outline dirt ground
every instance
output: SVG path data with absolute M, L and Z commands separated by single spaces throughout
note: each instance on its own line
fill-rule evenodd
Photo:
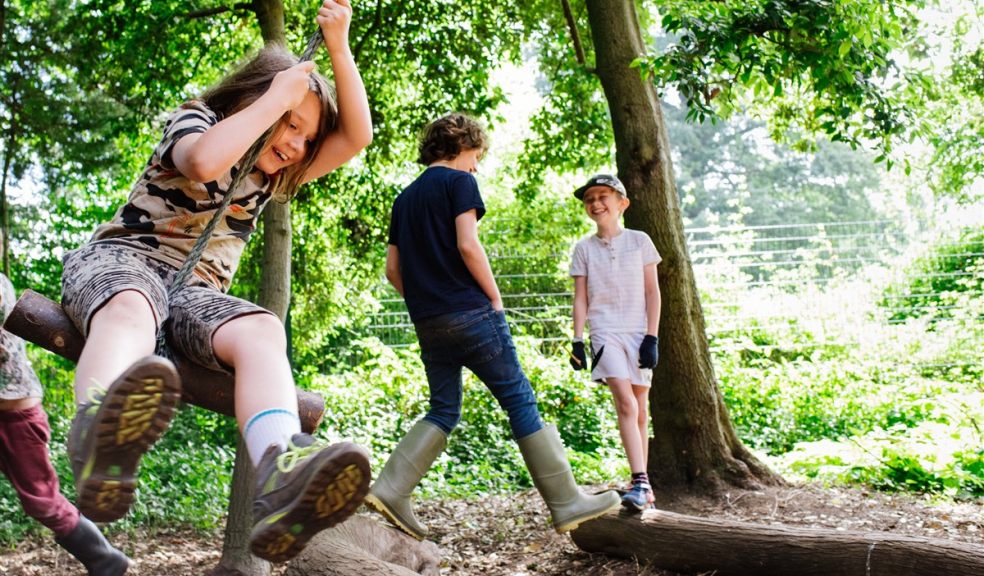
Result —
M 441 575 L 494 576 L 584 575 L 589 576 L 674 576 L 669 572 L 627 561 L 581 552 L 566 535 L 558 535 L 548 528 L 546 508 L 534 490 L 522 493 L 471 500 L 429 500 L 418 505 L 418 515 L 432 529 L 432 538 L 443 551 Z M 755 492 L 732 492 L 719 502 L 693 500 L 657 503 L 661 508 L 694 515 L 769 524 L 780 523 L 793 526 L 835 528 L 852 531 L 882 531 L 896 534 L 946 539 L 984 545 L 984 501 L 940 504 L 909 496 L 885 494 L 858 489 L 828 488 L 806 485 Z M 221 534 L 203 534 L 186 530 L 114 535 L 110 539 L 135 560 L 129 575 L 199 576 L 208 572 L 220 558 Z M 0 552 L 0 574 L 13 576 L 64 576 L 86 574 L 80 565 L 56 547 L 50 538 L 37 538 L 22 542 L 14 549 Z M 283 566 L 273 573 L 283 574 Z

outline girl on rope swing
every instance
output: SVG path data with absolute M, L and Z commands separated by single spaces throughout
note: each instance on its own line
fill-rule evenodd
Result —
M 62 305 L 87 340 L 74 379 L 78 410 L 71 427 L 68 447 L 82 512 L 95 521 L 108 522 L 124 517 L 133 500 L 139 459 L 167 428 L 182 390 L 173 363 L 154 354 L 156 335 L 164 326 L 170 347 L 212 370 L 234 371 L 236 417 L 257 474 L 251 549 L 259 557 L 278 563 L 297 555 L 315 533 L 347 518 L 360 504 L 368 488 L 369 466 L 366 451 L 350 442 L 326 446 L 301 433 L 296 393 L 288 360 L 284 327 L 276 316 L 252 303 L 226 295 L 246 242 L 267 200 L 292 198 L 299 185 L 326 175 L 358 154 L 373 138 L 366 93 L 347 41 L 352 11 L 349 0 L 324 0 L 316 18 L 334 69 L 335 91 L 311 62 L 302 62 L 279 46 L 266 46 L 252 61 L 170 115 L 161 140 L 126 202 L 111 221 L 98 227 L 89 243 L 64 257 Z M 233 195 L 188 283 L 169 293 L 168 286 L 227 193 Z M 275 123 L 273 135 L 239 188 L 228 189 L 252 145 Z

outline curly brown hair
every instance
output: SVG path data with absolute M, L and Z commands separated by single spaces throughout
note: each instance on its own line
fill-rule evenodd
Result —
M 483 155 L 488 148 L 488 136 L 479 122 L 463 114 L 457 113 L 452 113 L 436 120 L 427 125 L 422 132 L 418 148 L 419 154 L 417 162 L 424 165 L 428 165 L 441 160 L 451 160 L 458 156 L 463 150 L 472 149 L 480 149 Z

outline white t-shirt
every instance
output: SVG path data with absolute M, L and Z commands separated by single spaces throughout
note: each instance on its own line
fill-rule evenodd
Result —
M 647 233 L 624 228 L 620 234 L 610 239 L 603 239 L 593 233 L 576 243 L 570 269 L 570 276 L 587 276 L 587 322 L 592 333 L 646 333 L 647 323 L 644 271 L 646 265 L 660 263 L 661 257 Z

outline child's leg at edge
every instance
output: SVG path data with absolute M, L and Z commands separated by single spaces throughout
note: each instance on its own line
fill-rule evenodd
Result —
M 640 425 L 641 413 L 647 410 L 641 408 L 636 392 L 628 379 L 618 378 L 606 378 L 606 382 L 612 393 L 616 411 L 621 440 L 630 466 L 630 470 L 634 474 L 646 471 L 647 451 L 644 440 L 645 436 Z
M 53 531 L 56 537 L 62 537 L 72 532 L 79 522 L 79 512 L 60 492 L 58 478 L 50 461 L 47 442 L 40 441 L 51 437 L 47 417 L 43 410 L 40 398 L 22 398 L 24 399 L 0 401 L 0 472 L 7 476 L 15 490 L 25 513 Z
M 95 386 L 106 388 L 125 370 L 136 361 L 154 352 L 156 342 L 157 320 L 150 304 L 143 294 L 135 290 L 125 290 L 115 295 L 91 317 L 88 336 L 76 369 L 74 383 L 77 404 L 88 402 L 88 390 Z
M 648 466 L 649 442 L 649 415 L 648 402 L 650 387 L 644 386 L 632 385 L 632 392 L 636 399 L 636 403 L 638 407 L 638 426 L 642 449 L 642 460 L 644 467 L 644 471 Z
M 286 352 L 286 333 L 278 317 L 268 313 L 255 313 L 234 318 L 219 327 L 213 335 L 213 346 L 216 357 L 223 363 L 233 369 L 235 374 L 235 412 L 240 431 L 247 444 L 252 462 L 256 465 L 269 445 L 275 443 L 284 448 L 292 435 L 301 431 L 298 413 L 298 403 L 292 375 Z

